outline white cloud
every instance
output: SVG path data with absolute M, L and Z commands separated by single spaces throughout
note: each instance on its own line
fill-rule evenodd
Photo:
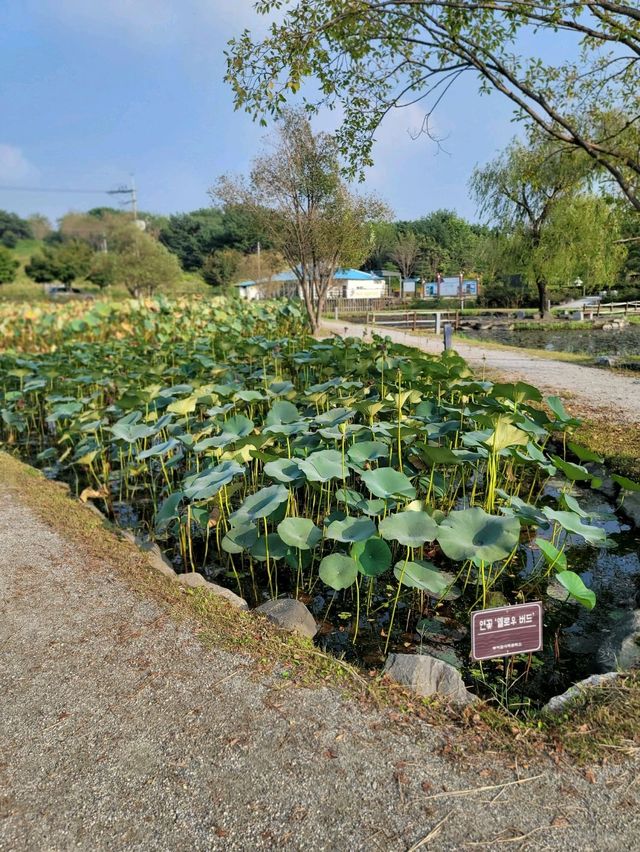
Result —
M 28 179 L 34 179 L 38 174 L 38 170 L 29 161 L 19 147 L 13 145 L 0 143 L 0 180 L 5 183 L 16 183 Z

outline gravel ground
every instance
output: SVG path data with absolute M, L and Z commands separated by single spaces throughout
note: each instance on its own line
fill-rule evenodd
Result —
M 634 422 L 640 422 L 640 379 L 617 374 L 607 370 L 544 358 L 538 358 L 515 348 L 496 349 L 480 344 L 471 346 L 455 339 L 454 349 L 471 364 L 497 370 L 506 377 L 512 377 L 526 381 L 548 392 L 579 399 L 590 408 L 601 409 Z M 442 340 L 434 335 L 416 335 L 411 332 L 384 327 L 375 330 L 398 343 L 416 347 L 431 354 L 440 354 L 442 350 Z M 365 326 L 344 321 L 323 321 L 322 332 L 339 334 L 348 336 L 363 337 Z
M 475 759 L 447 754 L 443 733 L 426 725 L 409 734 L 389 717 L 346 702 L 330 688 L 298 689 L 276 677 L 257 673 L 250 659 L 205 648 L 191 623 L 177 624 L 168 612 L 133 586 L 117 565 L 97 563 L 28 510 L 6 484 L 0 483 L 3 510 L 0 522 L 0 850 L 38 850 L 408 850 L 417 846 L 438 850 L 481 849 L 620 850 L 639 848 L 638 763 L 585 772 L 539 760 L 539 765 L 515 766 L 512 757 L 489 752 Z

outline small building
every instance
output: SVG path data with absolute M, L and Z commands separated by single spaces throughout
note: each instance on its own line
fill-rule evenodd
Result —
M 343 298 L 354 299 L 372 299 L 384 297 L 386 292 L 386 284 L 384 279 L 373 274 L 354 269 L 338 269 L 327 292 L 327 299 Z M 239 288 L 240 296 L 249 300 L 285 297 L 294 298 L 300 296 L 298 280 L 292 270 L 289 270 L 259 281 L 246 281 L 238 282 L 235 286 Z

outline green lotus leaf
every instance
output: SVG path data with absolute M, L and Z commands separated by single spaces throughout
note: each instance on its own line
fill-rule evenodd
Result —
M 353 410 L 342 407 L 336 407 L 338 408 L 333 408 L 327 412 L 316 416 L 315 421 L 319 426 L 328 427 L 335 426 L 348 420 L 357 413 Z
M 252 546 L 250 550 L 251 555 L 258 561 L 262 562 L 267 560 L 267 552 L 269 560 L 277 560 L 282 559 L 286 556 L 288 549 L 287 545 L 277 533 L 270 533 L 266 536 L 260 536 Z
M 392 556 L 390 548 L 383 539 L 377 537 L 373 537 L 363 541 L 359 541 L 354 543 L 350 550 L 350 554 L 356 563 L 359 571 L 366 576 L 371 577 L 375 577 L 384 573 L 390 568 Z
M 606 540 L 606 533 L 604 529 L 597 527 L 584 524 L 579 516 L 575 512 L 567 511 L 557 511 L 545 506 L 542 511 L 545 516 L 550 520 L 559 524 L 565 531 L 579 535 L 585 539 L 589 544 L 603 544 Z
M 233 435 L 237 437 L 246 437 L 254 430 L 255 426 L 254 422 L 243 415 L 236 415 L 222 422 L 222 427 L 223 433 Z
M 451 512 L 441 523 L 438 530 L 437 539 L 442 550 L 451 560 L 460 561 L 471 559 L 477 562 L 494 562 L 507 558 L 518 544 L 520 532 L 520 523 L 517 517 L 492 516 L 479 507 L 473 508 Z
M 273 404 L 268 413 L 265 420 L 265 425 L 269 426 L 293 423 L 298 421 L 300 415 L 295 405 L 287 400 L 279 400 Z
M 335 520 L 327 527 L 326 534 L 328 538 L 343 542 L 352 542 L 363 541 L 373 536 L 376 532 L 376 525 L 368 518 L 348 516 L 343 520 Z
M 199 473 L 185 478 L 183 483 L 185 496 L 190 500 L 201 500 L 208 499 L 218 493 L 223 486 L 231 482 L 236 475 L 244 474 L 244 467 L 233 460 L 226 460 L 217 465 L 203 470 Z
M 144 451 L 140 452 L 137 456 L 138 460 L 143 460 L 151 457 L 162 456 L 166 455 L 180 443 L 174 438 L 170 438 L 169 440 L 156 444 Z
M 419 547 L 428 541 L 433 541 L 436 537 L 439 527 L 430 515 L 422 511 L 406 511 L 389 515 L 379 523 L 379 532 L 382 537 L 389 540 L 395 540 L 407 547 Z
M 413 500 L 416 496 L 416 491 L 409 478 L 402 472 L 390 467 L 383 467 L 361 473 L 361 478 L 371 493 L 380 498 L 401 497 L 406 497 Z
M 586 586 L 580 576 L 574 572 L 565 570 L 556 574 L 556 579 L 567 591 L 570 597 L 574 599 L 588 610 L 592 610 L 596 604 L 596 594 Z
M 552 458 L 554 465 L 571 481 L 586 481 L 590 480 L 594 477 L 587 469 L 580 465 L 565 461 L 557 455 L 553 455 Z
M 636 492 L 640 491 L 640 483 L 634 481 L 626 477 L 616 474 L 612 474 L 611 479 L 619 485 L 622 489 L 627 491 Z
M 297 548 L 301 550 L 308 550 L 313 548 L 322 538 L 322 532 L 310 519 L 304 518 L 295 518 L 289 517 L 280 522 L 277 528 L 279 536 L 288 546 Z
M 386 458 L 389 454 L 389 446 L 381 442 L 373 441 L 362 441 L 352 445 L 347 452 L 349 459 L 354 463 L 360 465 L 381 458 Z
M 265 487 L 246 498 L 241 507 L 230 516 L 232 523 L 238 523 L 245 520 L 250 521 L 271 516 L 283 503 L 289 499 L 289 491 L 282 484 L 276 485 Z
M 568 442 L 569 449 L 576 455 L 580 462 L 591 462 L 602 463 L 604 462 L 604 458 L 595 452 L 578 444 L 572 442 Z
M 258 538 L 258 531 L 256 525 L 250 522 L 244 522 L 230 527 L 226 534 L 222 539 L 221 546 L 224 551 L 231 554 L 237 554 L 241 553 L 245 550 L 250 550 L 256 542 Z
M 179 518 L 179 508 L 184 496 L 183 491 L 176 491 L 169 495 L 163 502 L 154 518 L 154 524 L 156 532 L 162 532 L 168 526 L 170 522 Z
M 449 579 L 442 575 L 433 564 L 427 561 L 399 561 L 394 567 L 394 575 L 402 585 L 424 591 L 435 597 L 441 596 L 449 586 Z
M 542 553 L 547 566 L 562 571 L 566 570 L 567 566 L 567 558 L 565 553 L 557 548 L 550 542 L 545 539 L 540 538 L 536 538 L 535 543 L 539 548 Z
M 301 478 L 302 474 L 296 460 L 285 458 L 265 463 L 264 469 L 265 474 L 278 482 L 287 483 L 294 481 Z
M 357 578 L 358 572 L 358 567 L 354 559 L 343 554 L 335 553 L 323 558 L 319 567 L 319 574 L 320 578 L 326 585 L 335 590 L 341 590 L 349 587 L 354 583 Z
M 518 404 L 527 401 L 542 401 L 542 396 L 539 390 L 535 387 L 522 381 L 517 381 L 519 382 L 506 384 L 496 383 L 491 390 L 490 395 L 497 398 L 508 399 Z
M 301 459 L 296 462 L 308 481 L 323 482 L 323 483 L 335 478 L 343 479 L 343 466 L 341 453 L 335 450 L 321 450 L 310 454 L 306 459 Z

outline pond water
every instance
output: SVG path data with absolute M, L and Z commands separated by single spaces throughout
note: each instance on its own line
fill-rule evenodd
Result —
M 640 354 L 640 325 L 630 325 L 623 329 L 610 331 L 582 329 L 537 330 L 510 329 L 505 326 L 479 330 L 465 329 L 464 335 L 474 339 L 494 341 L 517 347 L 588 354 L 593 356 L 604 355 L 630 356 Z

